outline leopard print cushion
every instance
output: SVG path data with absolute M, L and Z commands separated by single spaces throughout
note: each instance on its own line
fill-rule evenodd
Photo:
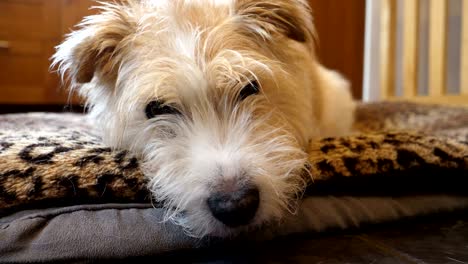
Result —
M 421 105 L 403 102 L 397 103 L 382 102 L 358 105 L 354 134 L 347 137 L 321 139 L 310 143 L 309 171 L 307 195 L 338 195 L 343 193 L 357 195 L 390 195 L 411 194 L 423 192 L 455 192 L 466 194 L 464 186 L 468 183 L 468 109 L 461 108 Z M 139 169 L 139 160 L 125 151 L 113 151 L 102 143 L 100 139 L 87 124 L 85 115 L 76 114 L 29 113 L 0 116 L 0 210 L 11 210 L 31 206 L 48 206 L 59 203 L 71 204 L 117 202 L 148 202 L 151 198 L 145 187 L 147 182 Z
M 145 180 L 139 169 L 138 160 L 130 155 L 125 151 L 113 151 L 102 144 L 99 137 L 93 133 L 93 128 L 87 125 L 85 116 L 77 114 L 30 113 L 28 114 L 15 114 L 0 116 L 0 209 L 12 208 L 21 205 L 35 204 L 48 201 L 72 203 L 115 201 L 134 201 L 147 199 L 147 194 L 145 188 Z

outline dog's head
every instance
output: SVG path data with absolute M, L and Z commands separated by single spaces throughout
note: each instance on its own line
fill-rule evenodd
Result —
M 303 188 L 302 174 L 306 160 L 306 147 L 312 133 L 310 124 L 315 122 L 313 98 L 321 97 L 311 87 L 311 70 L 315 62 L 312 18 L 305 0 L 148 0 L 102 5 L 100 14 L 86 18 L 78 31 L 73 32 L 58 48 L 53 60 L 63 75 L 69 76 L 72 85 L 87 101 L 90 107 L 90 114 L 95 120 L 106 143 L 114 147 L 131 149 L 143 160 L 142 169 L 150 181 L 150 189 L 156 199 L 162 202 L 167 210 L 167 218 L 184 226 L 193 235 L 224 235 L 279 218 L 289 209 Z

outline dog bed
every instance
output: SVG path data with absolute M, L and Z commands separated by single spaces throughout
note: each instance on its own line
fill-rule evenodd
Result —
M 48 261 L 72 261 L 90 259 L 118 259 L 127 257 L 175 254 L 179 251 L 211 247 L 227 241 L 211 238 L 198 239 L 187 236 L 181 228 L 170 223 L 161 221 L 163 212 L 152 200 L 145 187 L 145 180 L 139 169 L 138 159 L 123 151 L 114 151 L 103 145 L 86 121 L 86 117 L 78 114 L 29 113 L 0 116 L 0 259 L 5 262 Z M 295 214 L 288 215 L 281 223 L 263 227 L 257 231 L 235 237 L 235 241 L 262 241 L 285 235 L 355 227 L 365 224 L 385 222 L 417 216 L 468 209 L 468 109 L 462 108 L 384 102 L 358 105 L 355 135 L 337 138 L 326 138 L 311 142 L 309 165 L 312 176 L 307 178 L 309 184 Z

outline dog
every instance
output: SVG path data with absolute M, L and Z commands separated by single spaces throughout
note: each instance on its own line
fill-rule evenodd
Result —
M 310 141 L 318 138 L 344 135 L 350 133 L 355 105 L 350 92 L 348 81 L 340 74 L 324 67 L 318 60 L 315 49 L 316 36 L 310 8 L 305 0 L 129 0 L 116 3 L 101 3 L 98 14 L 86 17 L 72 33 L 60 44 L 52 58 L 52 65 L 69 83 L 70 87 L 86 100 L 91 120 L 99 130 L 105 143 L 115 149 L 127 149 L 140 158 L 142 171 L 148 179 L 149 189 L 155 198 L 165 209 L 165 221 L 169 220 L 181 226 L 189 234 L 196 237 L 213 236 L 223 237 L 254 229 L 268 223 L 278 222 L 297 208 L 297 201 L 305 187 L 304 172 L 307 168 L 308 146 Z

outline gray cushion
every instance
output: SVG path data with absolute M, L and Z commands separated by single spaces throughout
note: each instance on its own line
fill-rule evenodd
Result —
M 162 210 L 153 208 L 151 204 L 99 204 L 52 208 L 37 210 L 25 210 L 0 218 L 0 258 L 2 263 L 40 262 L 61 261 L 65 262 L 94 259 L 120 259 L 128 257 L 160 256 L 168 254 L 177 254 L 183 250 L 195 250 L 225 243 L 224 241 L 209 239 L 198 239 L 187 236 L 179 227 L 168 222 L 162 223 Z M 237 238 L 237 242 L 248 241 L 262 242 L 273 238 L 297 233 L 316 232 L 338 228 L 358 227 L 363 224 L 376 223 L 439 212 L 468 208 L 468 198 L 452 196 L 411 196 L 398 198 L 384 197 L 311 197 L 304 199 L 297 215 L 286 218 L 280 225 L 267 226 L 252 233 L 242 234 Z

